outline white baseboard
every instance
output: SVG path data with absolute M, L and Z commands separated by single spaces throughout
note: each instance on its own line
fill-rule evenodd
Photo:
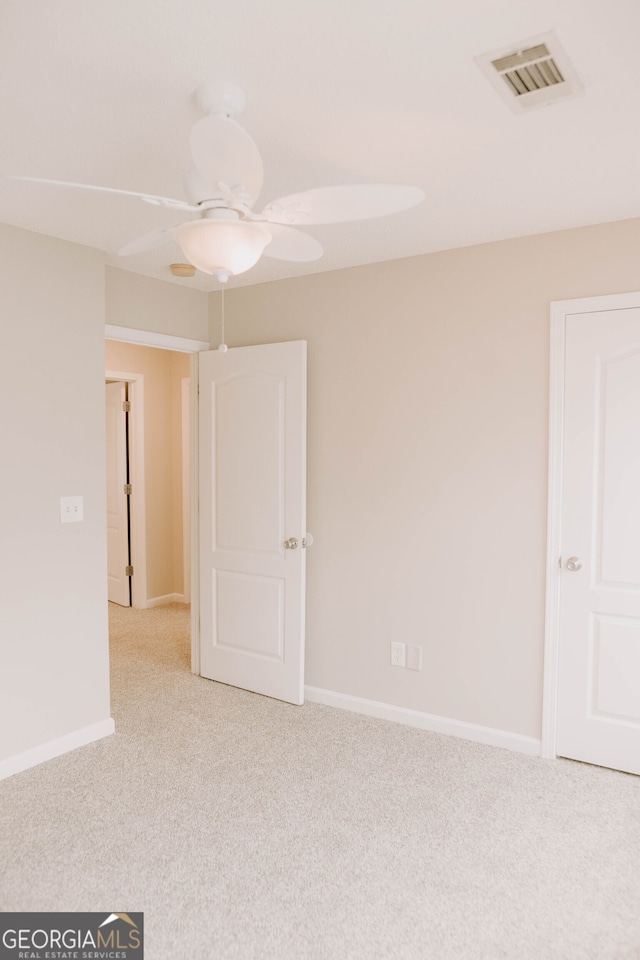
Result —
M 115 730 L 114 720 L 109 718 L 28 750 L 7 759 L 0 761 L 0 780 L 8 777 L 85 745 L 113 734 Z
M 171 603 L 185 603 L 184 594 L 180 593 L 173 593 L 170 594 L 153 598 L 147 599 L 146 608 L 152 608 Z
M 541 756 L 541 740 L 532 737 L 422 712 L 393 705 L 317 688 L 305 686 L 305 696 L 307 700 L 318 703 L 443 734 L 456 736 L 484 744 L 508 749 L 535 756 Z

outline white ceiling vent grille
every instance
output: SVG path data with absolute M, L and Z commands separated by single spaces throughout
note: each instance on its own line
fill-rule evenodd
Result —
M 548 33 L 515 46 L 511 46 L 476 58 L 478 65 L 515 112 L 523 112 L 532 108 L 547 105 L 558 100 L 583 94 L 583 87 L 554 33 Z

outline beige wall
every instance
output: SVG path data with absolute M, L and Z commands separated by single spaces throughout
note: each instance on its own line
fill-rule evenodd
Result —
M 187 286 L 188 280 L 182 283 L 166 282 L 135 274 L 119 268 L 107 266 L 105 273 L 105 299 L 106 323 L 158 333 L 206 341 L 208 337 L 208 296 L 205 292 L 194 290 Z
M 231 346 L 303 338 L 309 343 L 308 482 L 308 527 L 316 539 L 308 558 L 306 682 L 311 685 L 532 736 L 540 736 L 544 605 L 548 389 L 549 301 L 640 289 L 640 219 L 491 244 L 227 291 L 227 341 Z M 389 666 L 390 640 L 422 644 L 425 668 L 419 673 Z M 210 295 L 211 344 L 219 343 L 219 295 Z
M 151 600 L 183 592 L 181 405 L 181 378 L 189 376 L 190 355 L 152 348 L 106 341 L 106 370 L 142 374 L 144 378 L 144 427 L 146 544 L 147 550 L 147 598 Z
M 540 732 L 545 533 L 549 300 L 640 290 L 640 221 L 634 220 L 227 291 L 228 341 L 233 345 L 301 338 L 309 340 L 309 528 L 317 538 L 308 558 L 308 684 L 534 736 Z M 1 275 L 4 371 L 0 383 L 3 466 L 0 478 L 0 760 L 107 719 L 109 715 L 107 654 L 104 407 L 104 321 L 110 322 L 205 340 L 207 303 L 212 312 L 212 345 L 218 344 L 218 298 L 108 268 L 106 301 L 103 257 L 98 252 L 0 224 Z M 424 644 L 423 673 L 389 668 L 389 641 L 398 638 Z M 84 495 L 85 523 L 60 526 L 59 496 Z
M 0 380 L 0 447 L 3 453 L 0 474 L 0 761 L 109 719 L 109 692 L 106 579 L 104 392 L 104 257 L 95 251 L 0 224 L 0 285 L 2 308 L 2 376 Z M 61 525 L 58 498 L 67 495 L 84 496 L 84 523 Z

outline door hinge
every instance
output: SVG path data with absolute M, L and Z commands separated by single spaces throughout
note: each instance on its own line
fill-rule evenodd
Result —
M 125 576 L 132 576 L 134 572 L 134 569 L 132 565 L 128 565 L 125 569 Z
M 130 412 L 131 410 L 131 402 L 127 400 L 123 402 L 123 411 L 126 412 Z
M 124 491 L 125 495 L 131 495 L 132 493 L 132 484 L 128 483 L 124 485 Z

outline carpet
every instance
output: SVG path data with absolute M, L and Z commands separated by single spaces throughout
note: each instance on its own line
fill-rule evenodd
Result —
M 146 957 L 150 960 L 472 960 L 630 960 L 640 957 L 640 778 L 569 761 L 548 761 L 314 704 L 296 707 L 190 675 L 188 607 L 176 604 L 144 611 L 111 606 L 112 708 L 116 734 L 0 783 L 0 909 L 7 910 L 145 911 Z

